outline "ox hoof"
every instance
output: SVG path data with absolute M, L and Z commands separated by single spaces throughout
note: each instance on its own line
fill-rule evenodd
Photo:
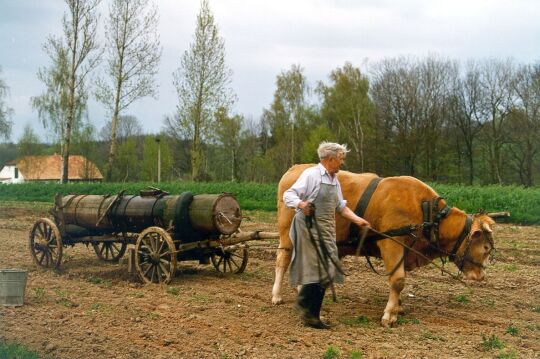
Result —
M 381 321 L 381 325 L 386 328 L 390 328 L 394 326 L 396 326 L 395 325 L 397 321 L 397 317 L 395 318 L 388 319 L 382 318 Z
M 280 297 L 273 297 L 272 299 L 272 303 L 273 305 L 277 305 L 284 304 L 284 302 L 282 298 Z

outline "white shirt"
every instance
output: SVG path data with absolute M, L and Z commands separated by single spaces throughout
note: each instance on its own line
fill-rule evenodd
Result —
M 313 202 L 317 196 L 322 183 L 337 186 L 339 200 L 336 209 L 340 213 L 346 205 L 347 201 L 343 199 L 341 187 L 336 175 L 333 178 L 328 172 L 323 165 L 319 163 L 317 166 L 311 167 L 303 171 L 303 172 L 294 184 L 289 189 L 284 192 L 283 200 L 287 207 L 298 209 L 298 204 L 303 201 Z

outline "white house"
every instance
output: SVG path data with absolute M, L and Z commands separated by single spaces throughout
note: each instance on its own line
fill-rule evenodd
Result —
M 5 165 L 0 172 L 0 182 L 3 183 L 19 183 L 24 182 L 24 176 L 20 173 L 19 169 L 16 164 L 16 161 L 10 161 L 5 164 Z
M 62 165 L 62 158 L 59 154 L 49 156 L 28 156 L 12 161 L 6 163 L 0 172 L 0 183 L 20 183 L 28 181 L 58 181 L 61 179 Z M 68 176 L 68 181 L 72 182 L 81 181 L 102 181 L 103 177 L 97 166 L 83 156 L 74 155 L 69 157 Z

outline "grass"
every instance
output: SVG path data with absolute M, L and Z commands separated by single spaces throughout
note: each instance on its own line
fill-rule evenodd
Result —
M 467 295 L 463 294 L 462 295 L 458 295 L 454 297 L 454 300 L 459 303 L 465 304 L 469 302 Z
M 180 292 L 180 289 L 176 287 L 168 287 L 167 289 L 167 293 L 173 296 L 178 296 Z
M 396 322 L 397 325 L 410 324 L 420 324 L 420 321 L 416 318 L 407 319 L 402 316 L 398 316 L 398 318 Z
M 34 294 L 34 296 L 38 302 L 44 302 L 46 295 L 45 289 L 40 287 L 36 287 L 38 288 L 33 288 Z
M 535 306 L 537 307 L 533 307 L 532 311 L 536 313 L 540 313 L 540 306 Z
M 195 294 L 188 299 L 188 303 L 189 302 L 208 303 L 211 302 L 211 299 L 209 295 L 201 294 Z
M 496 358 L 499 359 L 513 359 L 517 358 L 517 355 L 515 350 L 514 349 L 506 348 L 501 350 L 500 350 Z
M 112 283 L 110 280 L 106 280 L 99 277 L 96 277 L 92 276 L 87 278 L 87 282 L 94 284 L 101 285 L 102 285 L 107 288 L 111 288 L 112 287 Z
M 436 340 L 442 340 L 442 338 L 432 333 L 431 331 L 427 330 L 422 330 L 420 334 L 421 338 L 425 339 Z
M 1 340 L 0 341 L 0 358 L 19 359 L 39 359 L 38 354 L 28 349 L 23 345 L 15 343 L 7 343 Z
M 364 354 L 363 353 L 362 351 L 358 350 L 353 350 L 355 351 L 351 351 L 349 355 L 349 359 L 362 359 Z
M 333 346 L 329 346 L 323 355 L 323 359 L 332 359 L 337 358 L 340 356 L 340 352 L 338 348 Z
M 362 315 L 354 318 L 343 318 L 339 319 L 340 322 L 346 325 L 353 326 L 365 326 L 369 325 L 370 322 L 368 317 Z
M 507 327 L 506 333 L 507 333 L 513 336 L 514 336 L 518 335 L 519 331 L 518 328 L 515 327 L 511 325 Z
M 79 306 L 68 298 L 68 292 L 57 289 L 56 288 L 55 292 L 58 297 L 56 300 L 56 303 L 64 306 L 70 308 Z
M 518 269 L 517 265 L 513 264 L 509 264 L 511 265 L 507 265 L 504 267 L 505 271 L 512 272 L 516 272 Z
M 502 349 L 505 347 L 504 343 L 495 335 L 493 334 L 489 337 L 482 335 L 482 342 L 481 346 L 484 351 L 490 351 L 494 349 Z

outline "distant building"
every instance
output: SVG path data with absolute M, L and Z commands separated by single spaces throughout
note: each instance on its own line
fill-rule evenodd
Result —
M 60 181 L 62 174 L 62 158 L 59 154 L 49 156 L 29 156 L 7 162 L 0 172 L 0 183 L 19 183 L 33 181 Z M 69 157 L 68 181 L 72 182 L 89 181 L 102 181 L 103 177 L 96 165 L 83 156 L 75 155 Z

